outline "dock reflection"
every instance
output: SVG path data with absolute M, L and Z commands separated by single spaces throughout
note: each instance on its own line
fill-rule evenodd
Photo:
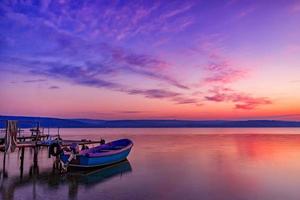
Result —
M 0 186 L 1 194 L 0 199 L 9 200 L 15 199 L 14 194 L 15 190 L 19 188 L 32 185 L 32 199 L 38 199 L 36 193 L 36 187 L 39 186 L 48 187 L 49 190 L 56 190 L 57 188 L 67 186 L 68 190 L 68 199 L 76 199 L 78 193 L 78 189 L 80 186 L 87 187 L 91 187 L 108 181 L 115 177 L 120 176 L 132 172 L 132 168 L 130 162 L 126 160 L 116 164 L 98 169 L 86 170 L 82 171 L 74 170 L 69 172 L 65 174 L 60 174 L 51 169 L 41 172 L 37 170 L 36 166 L 31 166 L 28 175 L 10 177 L 2 178 Z M 1 171 L 1 175 L 4 173 Z

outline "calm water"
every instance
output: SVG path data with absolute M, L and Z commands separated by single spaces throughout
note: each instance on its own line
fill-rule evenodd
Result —
M 33 152 L 28 149 L 25 153 L 24 170 L 21 178 L 19 167 L 19 151 L 8 155 L 6 178 L 1 178 L 0 186 L 0 199 L 53 199 L 57 200 L 64 199 L 128 199 L 132 200 L 151 199 L 197 199 L 214 200 L 218 199 L 227 200 L 253 200 L 257 199 L 264 200 L 300 200 L 300 129 L 293 128 L 289 129 L 208 129 L 183 128 L 179 129 L 61 129 L 61 134 L 64 139 L 99 139 L 103 137 L 108 141 L 125 137 L 134 140 L 134 146 L 127 162 L 101 170 L 82 173 L 75 173 L 64 175 L 52 173 L 53 158 L 48 158 L 46 149 L 41 150 L 39 154 L 39 168 L 33 168 Z M 1 152 L 0 156 L 1 168 L 1 177 L 3 176 L 2 163 L 3 155 Z

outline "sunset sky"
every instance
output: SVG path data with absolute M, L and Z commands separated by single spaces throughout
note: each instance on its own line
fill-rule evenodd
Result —
M 300 1 L 278 0 L 244 0 L 154 1 L 96 1 L 80 0 L 8 1 L 0 1 L 0 115 L 44 116 L 68 118 L 121 119 L 182 119 L 205 120 L 220 119 L 233 120 L 257 119 L 300 120 Z

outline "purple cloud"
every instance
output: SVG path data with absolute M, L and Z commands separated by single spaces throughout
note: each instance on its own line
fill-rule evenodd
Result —
M 114 82 L 106 79 L 106 75 L 112 73 L 111 71 L 104 70 L 97 68 L 98 65 L 90 64 L 90 62 L 88 66 L 84 65 L 80 66 L 81 65 L 75 66 L 69 64 L 65 64 L 58 62 L 41 61 L 21 59 L 16 59 L 12 58 L 10 59 L 6 59 L 6 62 L 13 64 L 18 64 L 22 63 L 30 73 L 35 74 L 39 76 L 44 76 L 85 86 L 100 88 L 104 88 L 116 91 L 122 92 L 133 95 L 142 95 L 147 98 L 167 99 L 178 104 L 183 104 L 192 103 L 196 104 L 198 101 L 182 94 L 178 92 L 173 92 L 168 90 L 160 89 L 137 89 L 134 87 L 130 87 L 118 82 Z
M 300 3 L 298 2 L 296 2 L 290 6 L 290 11 L 292 14 L 299 13 L 300 11 Z
M 60 89 L 60 87 L 56 86 L 51 86 L 47 89 Z
M 162 89 L 156 89 L 140 90 L 137 89 L 133 90 L 128 90 L 128 94 L 139 94 L 143 95 L 148 98 L 152 98 L 167 99 L 172 101 L 176 103 L 177 104 L 191 104 L 200 105 L 199 100 L 194 98 L 188 97 L 185 96 L 180 93 L 170 91 Z
M 155 89 L 143 90 L 139 90 L 135 89 L 137 90 L 131 90 L 127 92 L 130 94 L 142 94 L 149 98 L 167 98 L 179 96 L 181 94 L 174 92 L 168 91 L 160 89 Z
M 46 79 L 34 79 L 30 80 L 25 80 L 22 82 L 27 83 L 33 83 L 44 82 L 48 80 Z
M 94 87 L 101 88 L 116 89 L 121 87 L 121 85 L 117 83 L 116 83 L 97 77 L 98 73 L 97 69 L 91 70 L 90 68 L 86 68 L 83 66 L 78 66 L 66 65 L 59 63 L 55 63 L 47 62 L 42 64 L 38 64 L 45 67 L 40 67 L 40 69 L 33 68 L 30 72 L 38 75 L 42 75 L 53 78 L 71 82 L 81 85 L 89 86 Z
M 151 67 L 158 68 L 163 68 L 167 67 L 167 63 L 163 61 L 152 57 L 147 55 L 139 54 L 129 53 L 120 48 L 112 48 L 111 51 L 112 57 L 115 61 L 127 64 L 131 66 L 135 66 L 147 68 Z
M 172 99 L 172 100 L 176 102 L 178 104 L 191 104 L 200 105 L 199 102 L 199 100 L 195 98 L 186 98 L 181 96 L 177 96 Z
M 124 32 L 135 35 L 144 33 L 143 28 L 154 26 L 157 28 L 148 31 L 157 33 L 161 29 L 162 25 L 170 26 L 163 21 L 153 21 L 148 19 L 152 14 L 157 11 L 156 16 L 168 15 L 168 20 L 172 20 L 173 17 L 185 21 L 183 14 L 191 7 L 190 3 L 181 4 L 175 3 L 170 5 L 167 9 L 163 9 L 164 13 L 160 11 L 162 5 L 159 3 L 127 3 L 126 6 L 120 5 L 116 2 L 109 2 L 105 4 L 96 1 L 92 3 L 88 2 L 78 3 L 74 2 L 71 7 L 68 3 L 56 2 L 52 1 L 49 3 L 44 3 L 40 5 L 16 3 L 11 5 L 5 3 L 1 6 L 5 7 L 4 18 L 7 23 L 7 33 L 14 33 L 5 35 L 8 40 L 20 41 L 9 44 L 7 49 L 13 49 L 16 54 L 22 56 L 24 54 L 33 54 L 40 59 L 51 57 L 51 62 L 61 62 L 64 58 L 68 58 L 68 63 L 63 63 L 75 66 L 79 65 L 78 62 L 83 61 L 93 73 L 110 73 L 114 74 L 135 73 L 139 76 L 143 76 L 184 89 L 189 88 L 160 70 L 168 67 L 167 62 L 150 55 L 131 52 L 125 48 L 117 47 L 113 44 L 112 38 L 116 38 L 120 33 Z M 13 31 L 17 28 L 24 29 L 23 37 Z M 101 36 L 93 37 L 89 34 L 100 30 Z M 28 44 L 26 38 L 35 38 L 34 45 Z M 24 51 L 22 46 L 38 46 L 41 48 L 29 48 Z M 11 6 L 19 9 L 11 10 Z M 173 27 L 178 29 L 178 24 Z M 105 40 L 104 36 L 110 38 Z
M 256 8 L 254 7 L 251 7 L 243 9 L 242 10 L 238 12 L 237 17 L 239 19 L 243 18 L 249 15 L 253 12 L 254 12 Z
M 110 75 L 126 73 L 134 73 L 139 76 L 143 76 L 163 82 L 182 89 L 188 89 L 188 86 L 181 83 L 173 77 L 166 75 L 161 71 L 168 69 L 170 65 L 164 61 L 149 55 L 144 54 L 140 54 L 134 53 L 125 49 L 119 48 L 114 47 L 106 43 L 90 44 L 80 40 L 81 39 L 76 39 L 76 42 L 69 37 L 61 36 L 68 42 L 64 42 L 63 47 L 59 43 L 59 48 L 63 48 L 61 50 L 70 57 L 75 56 L 88 57 L 92 55 L 96 52 L 101 56 L 97 56 L 94 61 L 86 60 L 85 63 L 88 68 L 85 70 L 90 70 L 91 72 L 96 74 L 103 73 L 110 73 Z M 85 49 L 89 49 L 90 52 L 86 51 Z M 85 50 L 80 50 L 78 49 L 83 49 Z
M 33 83 L 41 77 L 53 81 L 58 80 L 89 87 L 100 88 L 135 95 L 141 95 L 147 98 L 165 99 L 177 104 L 190 104 L 199 105 L 198 97 L 207 101 L 222 102 L 232 102 L 236 109 L 252 109 L 257 106 L 271 104 L 271 99 L 264 97 L 255 97 L 251 94 L 247 94 L 224 87 L 247 77 L 249 71 L 236 61 L 240 60 L 246 63 L 246 56 L 253 60 L 263 57 L 272 49 L 272 55 L 279 46 L 289 43 L 297 45 L 298 37 L 297 27 L 299 6 L 297 2 L 280 3 L 271 5 L 266 2 L 245 3 L 238 1 L 145 1 L 55 1 L 4 1 L 0 3 L 0 59 L 1 77 L 8 73 L 12 74 L 17 73 L 24 75 L 37 75 L 31 80 L 26 80 L 25 83 Z M 205 90 L 222 84 L 224 88 L 204 94 Z M 206 66 L 198 71 L 189 71 L 197 63 Z M 196 55 L 189 56 L 188 48 L 193 49 Z M 202 83 L 200 88 L 193 87 L 195 82 Z M 247 54 L 238 52 L 247 48 Z M 288 64 L 294 62 L 290 55 Z M 201 74 L 200 80 L 196 73 Z M 268 16 L 264 17 L 267 9 Z

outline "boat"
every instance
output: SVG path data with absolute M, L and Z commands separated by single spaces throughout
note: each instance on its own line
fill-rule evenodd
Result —
M 119 140 L 113 141 L 108 143 L 97 146 L 89 149 L 83 150 L 76 154 L 75 158 L 70 161 L 68 161 L 72 153 L 62 153 L 60 156 L 61 161 L 68 164 L 68 167 L 79 168 L 86 168 L 103 167 L 114 164 L 118 163 L 127 159 L 127 157 L 129 154 L 133 145 L 132 141 L 128 139 L 121 139 Z

